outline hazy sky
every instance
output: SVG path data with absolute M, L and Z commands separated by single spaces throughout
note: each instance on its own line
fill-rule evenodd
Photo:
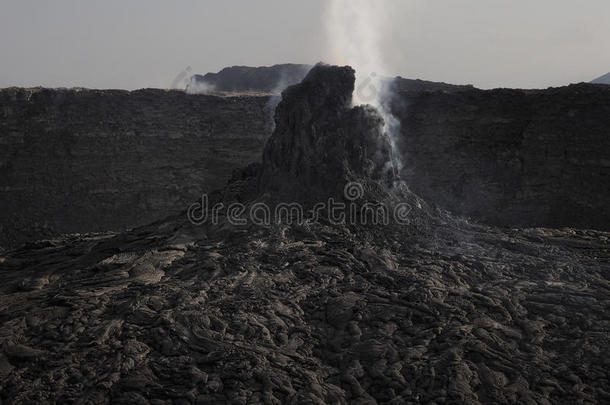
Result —
M 313 63 L 321 60 L 340 63 L 328 45 L 327 0 L 175 0 L 171 1 L 147 0 L 0 0 L 0 87 L 25 86 L 112 88 L 132 89 L 146 87 L 169 88 L 176 77 L 190 66 L 192 73 L 204 73 L 232 65 L 267 65 L 286 62 Z M 387 13 L 383 31 L 377 34 L 383 39 L 379 54 L 383 55 L 386 72 L 391 74 L 459 84 L 470 83 L 482 88 L 499 87 L 541 88 L 591 80 L 610 71 L 610 0 L 370 0 L 383 3 Z

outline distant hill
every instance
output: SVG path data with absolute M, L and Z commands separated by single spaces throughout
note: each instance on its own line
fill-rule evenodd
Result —
M 395 91 L 406 92 L 441 91 L 451 93 L 461 91 L 474 89 L 474 86 L 470 85 L 456 85 L 439 82 L 435 82 L 416 79 L 407 79 L 399 76 L 394 79 L 393 87 Z
M 228 67 L 223 69 L 217 73 L 208 73 L 204 75 L 194 75 L 191 79 L 187 91 L 194 92 L 208 92 L 212 91 L 221 92 L 254 92 L 275 93 L 279 94 L 283 89 L 289 86 L 300 82 L 305 76 L 312 66 L 303 64 L 280 64 L 272 66 L 260 67 L 236 66 Z
M 233 93 L 253 92 L 278 94 L 288 86 L 299 83 L 313 66 L 304 64 L 276 64 L 278 65 L 260 67 L 238 66 L 227 67 L 216 73 L 208 73 L 204 75 L 192 75 L 187 91 L 193 93 L 208 93 L 212 92 Z M 456 85 L 438 82 L 402 78 L 400 76 L 387 80 L 393 80 L 393 91 L 405 92 L 441 91 L 450 93 L 473 89 L 472 85 Z
M 607 74 L 600 77 L 592 81 L 591 82 L 591 83 L 598 84 L 610 84 L 610 73 L 607 73 Z

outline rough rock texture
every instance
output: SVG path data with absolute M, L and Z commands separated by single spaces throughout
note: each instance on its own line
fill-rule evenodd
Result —
M 541 91 L 503 90 L 458 92 L 404 93 L 397 103 L 396 112 L 402 123 L 401 148 L 405 165 L 403 176 L 412 189 L 423 198 L 457 214 L 474 218 L 479 221 L 504 226 L 565 226 L 610 230 L 610 86 L 582 84 Z
M 0 246 L 13 245 L 32 239 L 59 233 L 65 233 L 119 230 L 148 223 L 184 209 L 202 194 L 224 186 L 235 168 L 258 160 L 265 141 L 271 131 L 268 97 L 234 97 L 226 98 L 187 94 L 178 91 L 144 90 L 130 92 L 122 91 L 23 89 L 0 90 Z
M 407 404 L 411 403 L 530 404 L 601 403 L 610 401 L 609 273 L 610 267 L 609 232 L 538 229 L 505 231 L 469 224 L 423 206 L 411 215 L 416 220 L 404 225 L 373 226 L 330 224 L 324 221 L 297 225 L 235 226 L 228 221 L 196 227 L 180 215 L 119 235 L 82 235 L 33 244 L 0 256 L 0 396 L 2 403 L 231 404 Z M 323 93 L 317 85 L 304 83 L 278 109 L 278 127 L 272 139 L 283 139 L 282 121 L 294 123 L 294 140 L 303 140 L 313 131 L 295 124 L 305 122 L 325 132 L 315 132 L 319 140 L 340 134 L 323 122 L 294 120 L 289 117 L 305 116 L 321 103 L 333 106 L 335 93 Z M 262 173 L 276 168 L 284 149 L 281 142 L 266 148 L 266 158 L 257 169 L 243 171 L 225 190 L 222 198 L 237 199 L 269 192 Z M 351 70 L 320 67 L 321 73 L 312 78 L 346 80 Z M 287 146 L 289 150 L 301 150 L 309 162 L 316 160 L 315 146 Z M 371 193 L 384 199 L 391 186 L 369 178 L 379 189 Z M 305 181 L 300 184 L 316 194 L 326 185 Z M 338 128 L 352 124 L 349 109 L 336 123 Z M 336 157 L 347 163 L 346 153 L 317 158 L 328 163 Z M 349 170 L 338 175 L 352 181 Z
M 140 225 L 185 209 L 201 194 L 223 186 L 237 168 L 259 159 L 272 127 L 272 109 L 279 98 L 190 96 L 178 91 L 143 90 L 134 92 L 81 90 L 0 89 L 0 246 L 9 246 L 58 233 L 118 230 Z M 567 226 L 610 230 L 609 198 L 610 138 L 610 90 L 609 86 L 580 85 L 541 91 L 504 90 L 482 91 L 466 87 L 405 80 L 397 81 L 396 115 L 401 119 L 404 176 L 414 191 L 444 209 L 492 224 L 514 226 Z M 317 145 L 320 153 L 338 145 L 332 137 L 330 143 Z M 290 126 L 308 117 L 293 117 Z M 372 114 L 361 115 L 372 124 Z
M 330 193 L 340 195 L 347 179 L 370 179 L 390 184 L 396 179 L 389 163 L 392 159 L 390 141 L 386 134 L 382 133 L 383 120 L 375 110 L 367 107 L 350 108 L 351 100 L 354 89 L 355 73 L 351 68 L 316 65 L 299 85 L 290 87 L 282 93 L 282 101 L 276 109 L 276 127 L 264 150 L 259 187 L 277 197 L 319 201 Z
M 304 64 L 280 64 L 267 67 L 259 67 L 237 66 L 227 67 L 216 73 L 208 73 L 204 75 L 196 75 L 192 76 L 189 86 L 193 90 L 199 85 L 211 91 L 228 92 L 250 92 L 252 91 L 278 94 L 286 87 L 300 82 L 305 76 L 312 66 Z
M 436 227 L 429 235 L 405 236 L 401 230 L 386 230 L 367 242 L 368 231 L 318 225 L 302 229 L 285 227 L 220 232 L 217 228 L 187 232 L 172 222 L 121 236 L 90 236 L 43 243 L 5 255 L 0 270 L 0 339 L 2 343 L 0 393 L 3 403 L 121 403 L 182 404 L 253 403 L 481 403 L 603 403 L 610 400 L 609 353 L 608 233 L 540 229 L 506 234 L 475 226 L 449 237 Z

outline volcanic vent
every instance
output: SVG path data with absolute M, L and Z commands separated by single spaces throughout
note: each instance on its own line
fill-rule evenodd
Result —
M 397 169 L 393 166 L 392 143 L 384 128 L 383 118 L 376 109 L 368 105 L 355 107 L 351 106 L 355 80 L 355 71 L 349 66 L 342 67 L 317 64 L 308 74 L 300 84 L 289 87 L 282 94 L 282 100 L 276 108 L 275 117 L 276 126 L 264 149 L 262 163 L 253 165 L 235 176 L 235 182 L 229 186 L 230 196 L 235 197 L 235 191 L 239 189 L 237 200 L 246 202 L 263 201 L 269 203 L 296 202 L 306 207 L 332 199 L 362 204 L 368 202 L 385 204 L 390 208 L 400 202 L 410 207 L 417 207 L 417 212 L 413 212 L 413 217 L 431 212 L 428 206 L 409 191 L 407 186 L 399 179 Z M 355 184 L 360 188 L 359 201 L 345 200 L 346 185 Z
M 389 165 L 391 158 L 390 140 L 382 131 L 383 122 L 378 113 L 370 107 L 351 107 L 352 94 L 354 90 L 355 72 L 349 67 L 326 66 L 319 64 L 313 68 L 301 84 L 290 87 L 282 93 L 283 100 L 276 109 L 276 130 L 268 141 L 263 154 L 263 169 L 259 185 L 268 192 L 301 198 L 322 197 L 329 192 L 339 194 L 347 180 L 368 179 L 390 186 L 396 179 Z

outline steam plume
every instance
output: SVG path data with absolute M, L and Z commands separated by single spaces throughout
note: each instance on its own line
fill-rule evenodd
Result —
M 203 81 L 197 80 L 196 76 L 192 76 L 186 88 L 187 94 L 207 94 L 211 93 L 215 91 L 215 87 L 213 84 L 207 83 Z
M 396 151 L 396 142 L 399 132 L 400 123 L 392 114 L 390 110 L 390 100 L 392 96 L 390 90 L 390 81 L 387 77 L 382 49 L 383 34 L 389 20 L 388 2 L 381 0 L 330 0 L 328 3 L 326 27 L 330 45 L 331 63 L 351 65 L 356 71 L 356 77 L 355 90 L 353 96 L 353 105 L 369 104 L 377 109 L 385 120 L 384 129 L 391 139 L 393 151 L 393 162 L 388 162 L 394 166 L 394 170 L 400 170 L 401 164 Z

